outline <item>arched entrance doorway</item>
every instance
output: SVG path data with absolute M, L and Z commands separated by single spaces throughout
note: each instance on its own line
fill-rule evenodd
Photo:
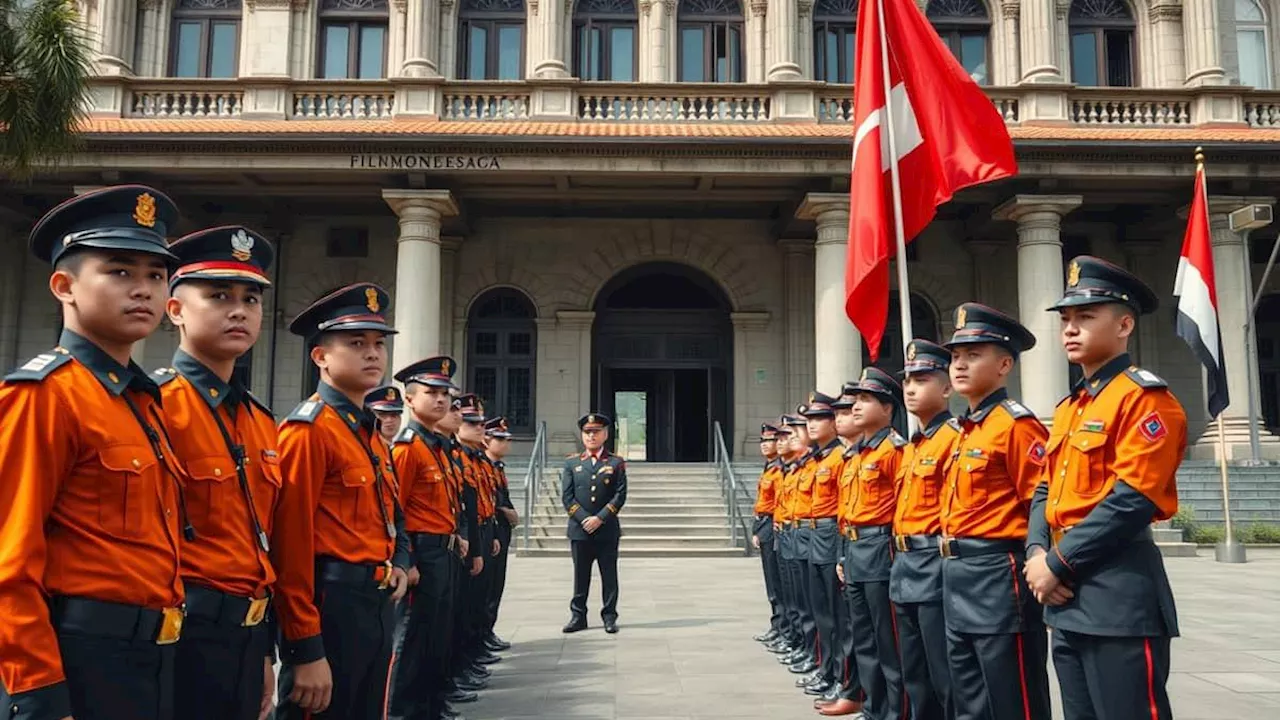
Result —
M 1263 298 L 1259 303 L 1255 313 L 1260 389 L 1261 412 L 1265 425 L 1272 433 L 1280 433 L 1280 294 L 1271 294 Z
M 648 263 L 620 272 L 598 294 L 593 335 L 593 406 L 617 419 L 613 449 L 631 459 L 664 462 L 701 462 L 711 458 L 713 422 L 720 421 L 727 439 L 731 437 L 730 396 L 733 340 L 729 300 L 715 282 L 695 269 L 673 263 Z

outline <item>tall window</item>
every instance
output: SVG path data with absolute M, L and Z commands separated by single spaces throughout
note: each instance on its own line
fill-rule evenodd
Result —
M 1271 89 L 1271 74 L 1267 24 L 1264 10 L 1259 0 L 1235 0 L 1235 17 L 1239 72 L 1239 80 L 1242 85 L 1263 89 Z
M 242 0 L 178 0 L 173 12 L 172 50 L 170 62 L 170 76 L 185 78 L 231 78 L 237 75 L 240 21 L 242 13 Z
M 680 0 L 678 8 L 678 31 L 679 35 L 678 58 L 678 80 L 682 82 L 742 82 L 744 78 L 743 21 L 740 0 Z
M 989 54 L 990 18 L 984 0 L 930 0 L 925 13 L 939 35 L 963 67 L 978 84 L 987 84 L 991 83 Z
M 321 0 L 319 15 L 320 19 L 320 77 L 326 79 L 378 79 L 386 77 L 387 42 L 389 19 L 388 0 Z
M 526 16 L 523 0 L 463 0 L 459 16 L 459 28 L 458 39 L 460 76 L 464 79 L 481 80 L 518 80 L 523 78 L 524 35 Z
M 636 81 L 637 47 L 637 13 L 634 0 L 579 0 L 574 21 L 573 52 L 575 73 L 580 79 L 628 82 Z
M 1085 86 L 1129 87 L 1134 85 L 1134 52 L 1135 24 L 1131 10 L 1124 0 L 1073 0 L 1069 16 L 1071 70 L 1073 83 Z
M 852 83 L 855 57 L 855 22 L 858 11 L 858 0 L 818 0 L 813 9 L 814 25 L 815 79 L 832 83 Z
M 895 374 L 903 369 L 903 351 L 904 343 L 902 335 L 898 295 L 895 289 L 890 299 L 890 304 L 885 333 L 882 339 L 877 367 L 891 374 Z M 912 292 L 911 299 L 912 334 L 914 338 L 921 338 L 940 343 L 938 315 L 930 301 L 918 294 Z M 864 342 L 862 349 L 862 362 L 864 367 L 870 365 L 869 349 Z
M 486 293 L 473 304 L 468 321 L 468 337 L 467 388 L 484 398 L 489 415 L 505 415 L 513 432 L 533 434 L 534 430 L 534 375 L 536 352 L 535 308 L 524 294 L 511 288 L 497 288 Z

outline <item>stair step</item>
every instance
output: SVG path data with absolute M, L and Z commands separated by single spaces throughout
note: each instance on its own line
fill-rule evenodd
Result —
M 667 546 L 729 546 L 731 537 L 727 531 L 716 534 L 692 535 L 654 535 L 632 536 L 624 527 L 623 536 L 620 543 L 620 548 L 625 548 L 635 545 L 650 547 Z M 535 544 L 544 547 L 568 546 L 569 540 L 564 536 L 563 531 L 558 535 L 540 537 L 535 540 Z
M 725 539 L 729 538 L 729 525 L 723 521 L 716 524 L 683 525 L 679 524 L 641 523 L 631 522 L 624 524 L 623 529 L 624 536 L 633 537 L 689 537 L 693 536 L 706 537 L 717 536 Z
M 745 549 L 738 547 L 697 547 L 625 546 L 619 548 L 619 555 L 623 557 L 661 557 L 684 558 L 728 557 L 745 557 Z M 570 557 L 570 552 L 567 548 L 539 548 L 517 549 L 515 554 L 519 557 Z

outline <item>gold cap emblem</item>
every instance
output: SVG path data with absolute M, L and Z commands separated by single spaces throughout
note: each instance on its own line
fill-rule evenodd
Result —
M 449 359 L 444 359 L 441 364 L 441 369 L 443 374 L 448 375 L 450 374 L 450 363 Z
M 860 382 L 865 382 L 868 378 L 868 368 L 864 367 L 862 370 L 860 377 Z
M 377 292 L 374 288 L 370 287 L 365 289 L 366 303 L 369 310 L 375 313 L 380 310 L 380 305 Z
M 963 305 L 957 309 L 955 317 L 955 325 L 957 329 L 961 328 L 966 324 L 967 312 L 965 307 Z
M 238 229 L 231 237 L 232 256 L 237 260 L 242 262 L 246 262 L 250 260 L 252 256 L 251 251 L 254 245 L 254 241 L 252 237 L 248 236 L 244 229 Z
M 595 415 L 591 413 L 588 417 L 587 421 L 590 425 L 591 424 L 597 423 L 597 419 Z
M 137 198 L 133 218 L 141 226 L 151 228 L 155 226 L 156 222 L 156 208 L 155 199 L 150 193 L 142 193 Z
M 394 389 L 388 389 L 385 399 L 389 401 L 394 401 L 396 398 L 396 393 Z
M 912 343 L 908 345 L 906 357 L 907 361 L 911 361 L 915 360 L 917 354 L 916 345 Z
M 810 392 L 808 396 L 808 402 L 809 404 L 813 404 L 815 402 L 816 396 L 814 392 Z
M 1078 262 L 1073 260 L 1070 264 L 1068 271 L 1067 282 L 1067 287 L 1076 287 L 1079 283 L 1081 270 Z

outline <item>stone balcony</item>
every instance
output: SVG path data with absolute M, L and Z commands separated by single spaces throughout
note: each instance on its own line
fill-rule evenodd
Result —
M 236 80 L 106 77 L 94 79 L 92 114 L 96 117 L 256 120 L 387 120 L 404 119 L 477 122 L 527 121 L 668 124 L 852 123 L 852 86 L 809 82 L 754 84 L 648 84 L 585 82 L 576 80 L 482 81 L 450 81 L 438 78 L 346 81 L 253 78 Z M 1150 89 L 1144 88 L 1084 88 L 1067 84 L 985 88 L 1006 124 L 1128 128 L 1188 128 L 1200 126 L 1280 129 L 1280 93 L 1239 87 Z

